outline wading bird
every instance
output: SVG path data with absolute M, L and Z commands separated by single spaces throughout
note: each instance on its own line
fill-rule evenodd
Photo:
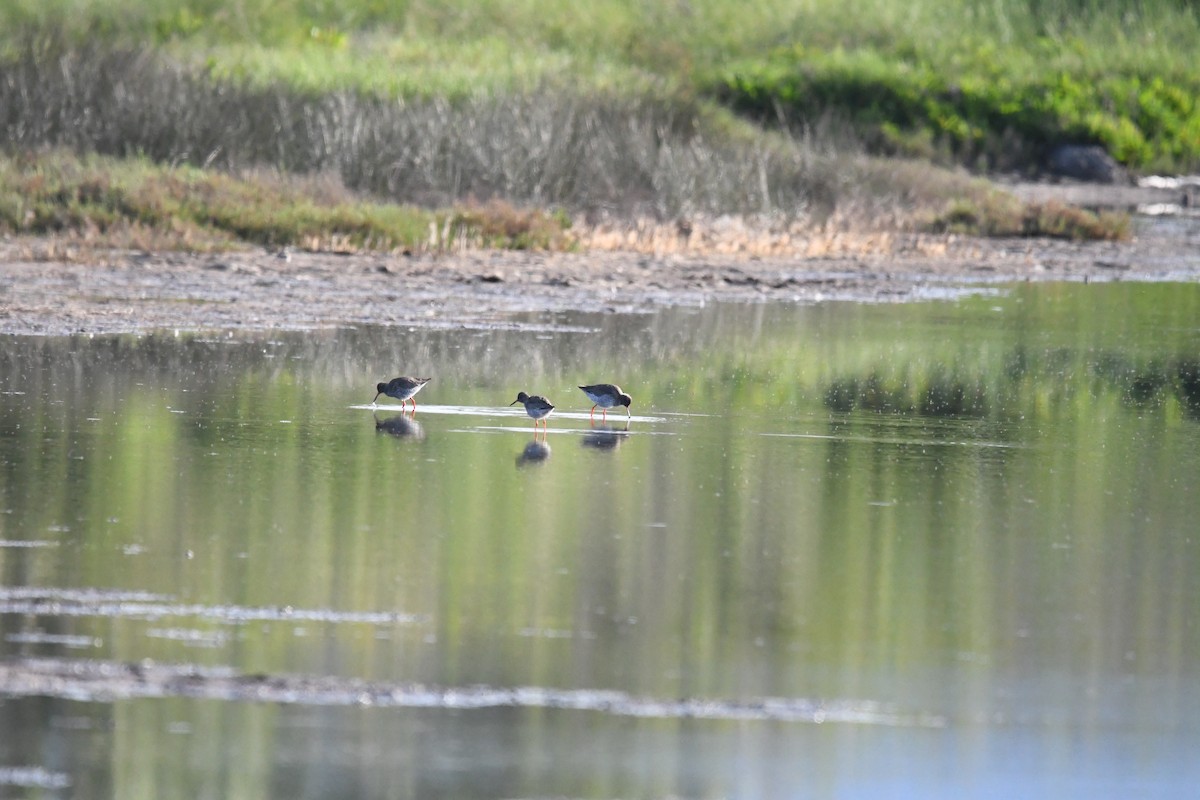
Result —
M 606 412 L 608 408 L 620 405 L 626 407 L 627 417 L 631 416 L 629 410 L 632 400 L 631 396 L 623 392 L 619 386 L 612 384 L 598 384 L 594 385 L 578 386 L 594 404 L 591 410 L 590 418 L 594 419 L 594 411 L 596 407 L 602 407 L 602 421 L 606 419 Z
M 534 421 L 535 433 L 538 426 L 539 419 L 544 429 L 546 425 L 545 418 L 556 408 L 544 397 L 536 395 L 531 396 L 522 391 L 518 393 L 517 399 L 510 404 L 522 403 L 526 412 Z
M 417 378 L 405 376 L 401 376 L 384 383 L 377 383 L 377 394 L 371 404 L 375 405 L 379 395 L 384 394 L 401 401 L 402 407 L 406 406 L 407 401 L 412 400 L 412 410 L 415 414 L 416 406 L 414 397 L 432 378 Z

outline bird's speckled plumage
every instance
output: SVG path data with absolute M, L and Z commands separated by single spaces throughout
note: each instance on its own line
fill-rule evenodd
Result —
M 529 395 L 523 391 L 518 393 L 517 399 L 510 403 L 510 406 L 519 403 L 523 404 L 526 412 L 530 417 L 534 419 L 536 429 L 539 420 L 542 421 L 542 426 L 546 425 L 545 418 L 554 410 L 555 406 L 542 396 L 536 395 Z
M 620 387 L 614 384 L 579 385 L 579 387 L 594 404 L 591 411 L 593 417 L 596 406 L 602 408 L 602 419 L 606 419 L 606 410 L 618 405 L 626 407 L 627 416 L 630 416 L 629 408 L 632 402 L 631 396 L 623 392 Z
M 413 406 L 413 411 L 417 410 L 414 397 L 432 378 L 418 378 L 406 376 L 401 376 L 384 383 L 377 383 L 377 394 L 373 400 L 373 406 L 381 393 L 401 401 L 403 406 L 411 399 Z

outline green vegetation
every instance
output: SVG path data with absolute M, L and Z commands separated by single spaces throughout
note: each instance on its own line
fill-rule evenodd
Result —
M 889 343 L 878 340 L 843 360 L 839 367 L 813 376 L 825 406 L 834 412 L 866 411 L 935 417 L 950 416 L 999 420 L 1026 419 L 1040 413 L 1050 414 L 1103 398 L 1114 407 L 1137 411 L 1162 410 L 1181 418 L 1200 422 L 1200 359 L 1196 354 L 1196 337 L 1186 322 L 1200 312 L 1200 291 L 1181 291 L 1171 284 L 1152 284 L 1132 291 L 1115 284 L 1087 287 L 1023 287 L 1003 302 L 1008 313 L 1019 307 L 1021 322 L 966 346 L 948 336 L 943 344 L 928 341 Z M 998 300 L 986 296 L 959 303 L 937 320 L 944 326 L 976 324 Z M 1074 335 L 1052 341 L 1025 333 L 1026 327 L 1049 325 L 1052 320 Z
M 562 249 L 571 244 L 564 232 L 567 220 L 538 212 L 523 212 L 499 202 L 458 208 L 452 212 L 435 213 L 409 206 L 364 201 L 348 193 L 335 179 L 301 178 L 262 170 L 235 176 L 211 170 L 157 166 L 143 159 L 81 158 L 60 151 L 19 158 L 0 158 L 0 232 L 26 234 L 67 234 L 83 240 L 148 249 L 167 247 L 206 250 L 225 248 L 238 241 L 336 251 L 444 249 L 464 242 L 492 247 Z
M 1079 240 L 1118 240 L 1129 236 L 1130 221 L 1127 215 L 1103 211 L 1094 213 L 1056 202 L 1022 204 L 1010 197 L 997 192 L 982 196 L 978 201 L 967 199 L 951 201 L 943 212 L 931 219 L 926 226 L 931 231 L 995 236 L 1046 237 Z
M 1117 70 L 1085 64 L 1069 67 L 1057 50 L 1061 43 L 1040 40 L 1034 52 L 1010 47 L 1001 50 L 985 45 L 941 65 L 925 52 L 887 58 L 875 50 L 816 51 L 800 46 L 782 49 L 768 58 L 731 67 L 721 76 L 718 93 L 731 106 L 761 118 L 796 124 L 830 113 L 846 119 L 870 147 L 880 151 L 956 160 L 987 169 L 1028 170 L 1045 158 L 1050 148 L 1065 141 L 1099 144 L 1125 166 L 1155 170 L 1194 169 L 1200 162 L 1200 73 L 1174 66 L 1175 72 L 1157 72 L 1154 65 L 1136 64 Z M 1045 50 L 1046 63 L 1030 64 L 1038 50 Z
M 290 173 L 336 175 L 351 192 L 432 210 L 501 199 L 515 206 L 632 218 L 767 213 L 850 227 L 878 220 L 987 234 L 1121 237 L 1126 222 L 1062 209 L 1021 209 L 929 164 L 1036 173 L 1049 148 L 1060 143 L 1098 143 L 1131 170 L 1187 171 L 1200 167 L 1200 79 L 1190 55 L 1200 50 L 1200 22 L 1194 5 L 1176 0 L 1126 0 L 1101 6 L 1076 0 L 1001 0 L 985 5 L 959 0 L 806 0 L 639 2 L 631 0 L 401 2 L 281 0 L 268 4 L 229 4 L 207 1 L 16 0 L 0 9 L 0 148 L 12 152 L 52 147 L 232 171 L 264 167 Z M 916 170 L 883 170 L 863 154 L 921 159 L 922 176 Z
M 829 410 L 843 413 L 859 410 L 932 417 L 988 418 L 998 405 L 1011 413 L 1011 407 L 1029 399 L 1023 395 L 1052 392 L 1053 380 L 1061 377 L 1061 352 L 1045 354 L 1016 349 L 1008 357 L 1007 370 L 992 377 L 957 365 L 907 364 L 899 375 L 894 367 L 879 364 L 860 375 L 845 375 L 830 382 L 822 395 Z M 1094 362 L 1073 366 L 1082 381 L 1093 381 L 1109 392 L 1116 386 L 1122 403 L 1131 408 L 1158 408 L 1173 399 L 1187 419 L 1200 419 L 1200 361 L 1191 356 L 1139 363 L 1118 353 L 1101 353 Z

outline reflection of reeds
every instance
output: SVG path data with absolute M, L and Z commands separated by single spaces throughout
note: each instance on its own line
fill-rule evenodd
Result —
M 1113 353 L 1105 353 L 1098 359 L 1094 368 L 1095 375 L 1119 388 L 1123 402 L 1135 407 L 1146 408 L 1160 405 L 1169 397 L 1174 396 L 1191 417 L 1200 411 L 1200 362 L 1191 357 L 1180 357 L 1172 359 L 1154 359 L 1145 363 L 1140 363 Z
M 1123 395 L 1124 399 L 1132 405 L 1144 407 L 1162 402 L 1162 392 L 1169 382 L 1169 377 L 1162 368 L 1151 366 L 1150 368 L 1133 372 L 1125 383 Z
M 1122 391 L 1122 400 L 1132 406 L 1142 408 L 1159 406 L 1172 396 L 1177 399 L 1187 416 L 1194 419 L 1200 419 L 1200 362 L 1193 358 L 1182 358 L 1171 361 L 1154 361 L 1144 365 L 1129 365 L 1114 377 Z
M 961 380 L 951 377 L 935 376 L 926 386 L 921 396 L 920 413 L 930 416 L 958 416 L 983 417 L 987 415 L 988 407 L 986 393 L 980 380 Z
M 920 366 L 874 368 L 861 375 L 843 375 L 829 381 L 821 392 L 827 409 L 844 413 L 859 410 L 939 417 L 986 417 L 994 410 L 1020 404 L 1021 387 L 1026 384 L 1049 397 L 1071 392 L 1072 375 L 1100 381 L 1100 388 L 1117 392 L 1122 402 L 1132 407 L 1145 408 L 1160 406 L 1173 395 L 1191 418 L 1200 417 L 1200 362 L 1192 358 L 1158 359 L 1140 364 L 1117 352 L 1096 354 L 1089 362 L 1081 362 L 1076 354 L 1063 350 L 1052 350 L 1035 359 L 1019 347 L 1003 359 L 1001 371 L 993 380 L 980 373 L 931 366 L 923 374 Z
M 928 416 L 955 416 L 982 417 L 987 415 L 989 404 L 983 381 L 936 374 L 917 379 L 890 381 L 873 372 L 862 378 L 853 377 L 837 379 L 826 387 L 823 394 L 826 407 L 832 410 L 843 412 L 858 410 L 905 414 L 918 413 Z
M 1194 359 L 1182 359 L 1176 366 L 1176 391 L 1188 415 L 1194 419 L 1200 419 L 1200 360 Z
M 859 409 L 883 412 L 911 412 L 914 406 L 909 397 L 907 386 L 900 382 L 887 380 L 877 372 L 871 372 L 860 378 L 853 376 L 836 380 L 825 389 L 824 394 L 826 405 L 833 410 L 848 411 Z
M 586 631 L 635 649 L 595 647 L 597 669 L 623 676 L 631 651 L 653 668 L 646 693 L 677 692 L 680 657 L 734 677 L 760 637 L 782 657 L 860 664 L 866 641 L 891 663 L 917 663 L 933 652 L 977 654 L 980 685 L 1014 653 L 1013 619 L 1050 620 L 1041 658 L 1089 679 L 1138 670 L 1182 682 L 1196 637 L 1187 606 L 1197 556 L 1184 535 L 1198 508 L 1195 494 L 1180 490 L 1180 467 L 1194 450 L 1194 431 L 1169 429 L 1137 413 L 1116 421 L 1096 412 L 1119 406 L 1121 368 L 1139 363 L 1083 326 L 1072 349 L 997 343 L 996 329 L 958 328 L 965 346 L 926 326 L 875 329 L 845 322 L 863 309 L 839 307 L 816 319 L 844 351 L 796 333 L 795 308 L 718 306 L 703 313 L 592 317 L 611 349 L 596 349 L 592 334 L 538 339 L 525 331 L 355 329 L 255 336 L 14 337 L 0 353 L 0 395 L 6 537 L 63 540 L 60 570 L 87 585 L 121 584 L 153 592 L 178 593 L 180 573 L 121 548 L 125 542 L 159 554 L 196 546 L 199 557 L 187 563 L 187 590 L 208 606 L 389 608 L 414 613 L 430 609 L 463 631 L 463 656 L 487 646 L 487 659 L 426 658 L 432 628 L 396 629 L 389 645 L 407 679 L 454 685 L 493 680 L 524 686 L 531 648 L 560 648 L 556 642 L 495 633 L 529 627 Z M 383 441 L 362 411 L 346 409 L 397 355 L 414 364 L 436 364 L 464 403 L 487 403 L 506 388 L 505 376 L 526 369 L 555 386 L 560 365 L 588 363 L 603 375 L 617 363 L 659 408 L 762 412 L 764 420 L 817 410 L 822 385 L 855 408 L 859 395 L 915 410 L 932 385 L 982 392 L 989 416 L 1037 415 L 1048 394 L 1065 424 L 890 426 L 885 418 L 854 432 L 833 419 L 823 440 L 717 436 L 724 422 L 680 423 L 687 447 L 657 437 L 586 459 L 566 448 L 563 463 L 519 472 L 511 465 L 527 439 L 504 435 L 444 435 L 426 444 Z M 1194 348 L 1175 342 L 1156 347 L 1172 391 L 1200 406 L 1200 366 Z M 256 671 L 291 670 L 302 642 L 278 625 L 252 652 Z M 179 660 L 178 643 L 152 637 L 112 653 L 118 659 Z M 338 652 L 353 664 L 379 664 L 380 638 L 346 634 Z M 945 308 L 909 305 L 864 312 L 945 315 Z M 298 556 L 278 570 L 281 531 Z M 591 475 L 604 476 L 586 491 L 558 491 Z M 927 446 L 950 441 L 1015 447 Z M 1098 600 L 1077 587 L 1105 586 Z M 676 636 L 681 623 L 702 634 Z M 71 521 L 69 535 L 49 529 Z

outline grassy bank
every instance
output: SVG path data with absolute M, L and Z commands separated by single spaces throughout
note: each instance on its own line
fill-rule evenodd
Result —
M 737 126 L 713 110 L 675 95 L 625 94 L 552 85 L 529 92 L 446 100 L 402 101 L 347 92 L 311 95 L 282 84 L 261 88 L 219 82 L 150 51 L 109 47 L 74 47 L 53 41 L 21 51 L 17 59 L 0 64 L 0 138 L 12 153 L 45 153 L 25 159 L 34 169 L 74 175 L 78 170 L 58 165 L 68 152 L 137 159 L 129 172 L 143 176 L 155 164 L 164 165 L 163 183 L 178 182 L 170 167 L 183 164 L 211 172 L 210 180 L 264 168 L 283 174 L 320 175 L 345 187 L 345 202 L 396 203 L 431 210 L 464 206 L 541 208 L 587 221 L 712 217 L 724 214 L 791 218 L 811 227 L 909 227 L 957 202 L 980 210 L 981 217 L 1005 206 L 987 186 L 946 170 L 869 158 L 826 137 L 787 137 Z M 272 207 L 285 198 L 269 191 L 261 205 Z M 248 216 L 239 202 L 227 214 L 235 220 Z M 249 230 L 241 234 L 259 242 L 266 234 Z M 379 239 L 374 231 L 360 235 L 363 242 Z M 304 225 L 297 225 L 294 240 L 307 235 Z M 390 234 L 379 241 L 411 241 Z
M 1100 142 L 1133 169 L 1183 170 L 1200 164 L 1199 84 L 1186 55 L 1200 45 L 1194 10 L 1165 0 L 1098 8 L 999 0 L 984 10 L 957 0 L 766 1 L 749 7 L 727 0 L 681 2 L 439 2 L 314 4 L 298 0 L 236 5 L 188 0 L 111 4 L 90 0 L 19 1 L 0 8 L 0 148 L 10 153 L 68 150 L 141 160 L 135 168 L 184 165 L 236 175 L 258 170 L 336 179 L 350 203 L 400 204 L 444 220 L 461 208 L 547 209 L 542 218 L 665 220 L 724 215 L 784 217 L 814 228 L 915 227 L 973 233 L 1118 238 L 1127 223 L 1057 207 L 1026 207 L 946 167 L 1035 171 L 1047 146 L 1059 141 Z M 354 240 L 411 247 L 412 236 L 370 230 Z M 256 241 L 286 238 L 276 233 L 229 233 Z M 918 159 L 909 163 L 881 161 L 876 154 Z M 513 238 L 526 247 L 547 237 Z
M 190 167 L 163 166 L 141 158 L 79 157 L 67 151 L 52 151 L 15 158 L 0 158 L 0 231 L 14 234 L 61 236 L 78 243 L 148 250 L 165 249 L 218 250 L 250 243 L 273 247 L 294 246 L 312 250 L 343 252 L 400 250 L 434 252 L 462 246 L 558 249 L 571 247 L 563 218 L 535 211 L 523 212 L 499 202 L 434 211 L 407 205 L 373 202 L 348 191 L 334 175 L 300 177 L 263 169 L 233 174 Z
M 652 84 L 673 92 L 692 93 L 758 116 L 805 126 L 829 115 L 846 121 L 867 146 L 888 152 L 943 156 L 982 167 L 1029 167 L 1052 141 L 1098 142 L 1131 168 L 1183 171 L 1200 167 L 1200 79 L 1192 55 L 1200 50 L 1200 19 L 1193 4 L 1176 0 L 1123 0 L 1102 4 L 1070 0 L 998 0 L 985 4 L 963 0 L 769 0 L 747 5 L 730 0 L 648 3 L 631 0 L 570 1 L 424 0 L 387 4 L 353 0 L 337 4 L 284 0 L 267 4 L 224 4 L 201 0 L 131 1 L 115 4 L 90 0 L 9 3 L 0 13 L 0 26 L 10 46 L 34 31 L 56 28 L 78 41 L 147 42 L 216 77 L 262 87 L 280 82 L 312 92 L 348 90 L 407 97 L 462 97 L 482 92 L 527 89 L 561 76 L 590 87 L 639 91 Z
M 50 236 L 71 245 L 146 250 L 214 251 L 251 244 L 345 253 L 362 251 L 436 253 L 468 248 L 572 250 L 582 238 L 595 246 L 606 247 L 585 220 L 573 220 L 566 213 L 514 206 L 506 201 L 464 202 L 438 209 L 380 201 L 348 189 L 335 173 L 299 175 L 263 168 L 229 171 L 165 165 L 142 157 L 81 156 L 59 148 L 0 158 L 0 234 Z M 1069 207 L 1020 204 L 981 183 L 955 183 L 958 199 L 944 212 L 927 218 L 922 225 L 935 230 L 1017 236 L 1042 235 L 1075 238 L 1119 238 L 1127 232 L 1123 220 L 1099 218 Z M 921 186 L 921 182 L 904 173 L 915 165 L 865 161 L 861 170 L 890 185 Z M 761 236 L 764 244 L 778 233 L 778 219 L 751 217 L 745 236 Z M 698 241 L 706 236 L 710 218 L 688 221 Z M 874 230 L 904 227 L 898 219 L 886 224 L 875 221 Z M 820 238 L 828 232 L 810 228 L 809 233 Z M 802 249 L 805 239 L 803 230 L 795 244 Z M 929 191 L 949 191 L 937 185 Z M 926 198 L 926 206 L 940 205 Z

